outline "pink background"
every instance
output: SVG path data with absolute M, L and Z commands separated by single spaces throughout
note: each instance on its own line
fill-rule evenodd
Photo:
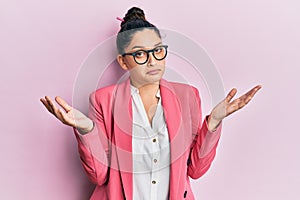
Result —
M 300 195 L 300 162 L 299 158 L 300 148 L 300 133 L 298 129 L 300 105 L 299 80 L 300 64 L 299 56 L 300 40 L 300 2 L 295 0 L 262 0 L 243 1 L 239 0 L 223 1 L 219 0 L 207 1 L 186 0 L 175 6 L 173 1 L 120 1 L 112 0 L 107 3 L 94 0 L 82 1 L 72 0 L 34 0 L 23 1 L 11 0 L 0 2 L 0 64 L 1 68 L 0 79 L 1 130 L 0 151 L 1 162 L 0 169 L 0 199 L 9 199 L 78 200 L 87 199 L 94 188 L 88 181 L 80 164 L 75 140 L 71 128 L 64 126 L 48 113 L 38 100 L 45 95 L 53 96 L 60 95 L 71 103 L 74 83 L 81 64 L 91 51 L 100 43 L 117 32 L 119 28 L 119 21 L 115 20 L 116 16 L 122 17 L 131 5 L 138 5 L 145 10 L 147 18 L 159 27 L 177 31 L 191 38 L 204 47 L 220 71 L 226 92 L 236 86 L 239 96 L 258 83 L 264 87 L 244 109 L 226 119 L 217 155 L 212 167 L 206 175 L 200 179 L 192 182 L 194 192 L 198 199 L 209 200 L 229 199 L 238 200 L 275 200 L 298 199 Z

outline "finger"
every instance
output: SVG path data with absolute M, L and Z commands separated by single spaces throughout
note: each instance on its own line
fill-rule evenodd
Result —
M 40 100 L 47 109 L 49 112 L 53 114 L 53 111 L 48 103 L 45 99 L 41 98 Z
M 254 95 L 261 87 L 261 85 L 258 85 L 254 87 L 246 93 L 244 94 L 248 95 L 252 95 L 253 94 Z
M 254 90 L 254 92 L 253 97 L 255 93 L 263 87 L 260 85 L 258 85 L 253 88 Z
M 227 109 L 227 116 L 231 114 L 244 107 L 252 98 L 258 90 L 262 87 L 261 85 L 257 85 L 257 86 L 253 88 L 245 94 L 236 99 L 230 103 Z
M 72 108 L 72 107 L 68 105 L 65 101 L 65 100 L 58 96 L 56 97 L 55 98 L 56 102 L 67 112 L 68 112 L 73 109 Z
M 50 108 L 51 113 L 55 115 L 54 110 L 55 105 L 54 104 L 52 100 L 51 100 L 49 96 L 45 96 L 45 99 L 48 105 L 49 105 L 49 110 Z
M 245 101 L 246 105 L 253 97 L 258 91 L 258 90 L 262 88 L 262 86 L 260 85 L 255 86 L 252 90 L 249 91 L 250 94 L 246 97 Z
M 60 121 L 61 119 L 61 117 L 58 111 L 58 109 L 50 98 L 50 97 L 47 96 L 45 97 L 50 106 L 51 110 L 52 108 L 52 112 Z
M 231 90 L 226 97 L 225 101 L 226 99 L 226 102 L 230 102 L 230 100 L 234 97 L 237 92 L 237 90 L 238 89 L 235 88 L 231 89 Z
M 256 86 L 244 94 L 238 98 L 242 102 L 248 103 L 252 98 L 254 95 L 261 87 L 259 84 L 258 86 Z
M 240 97 L 232 102 L 231 104 L 236 104 L 237 106 L 233 107 L 236 109 L 232 109 L 235 111 L 240 109 L 244 107 L 252 98 L 255 94 L 261 87 L 261 85 L 257 85 L 245 94 Z

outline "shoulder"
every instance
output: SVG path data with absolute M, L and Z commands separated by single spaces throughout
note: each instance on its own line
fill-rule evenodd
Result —
M 102 96 L 110 96 L 114 95 L 117 91 L 127 91 L 127 90 L 129 87 L 130 83 L 130 79 L 128 78 L 120 82 L 115 84 L 110 85 L 100 88 L 96 90 L 91 94 L 93 94 L 97 96 L 101 95 Z
M 164 80 L 163 79 L 162 84 L 166 85 L 172 90 L 173 90 L 176 95 L 187 95 L 191 94 L 199 96 L 199 92 L 197 88 L 191 85 L 185 83 L 175 82 L 173 82 Z
M 174 103 L 176 101 L 182 105 L 194 105 L 196 102 L 201 103 L 201 101 L 198 89 L 195 87 L 191 85 L 185 83 L 175 82 L 170 82 L 165 80 L 161 80 L 161 93 L 163 98 L 168 99 L 163 101 L 170 101 L 173 99 Z
M 111 85 L 101 88 L 98 89 L 94 91 L 90 94 L 90 97 L 95 97 L 97 100 L 99 97 L 103 97 L 101 98 L 105 97 L 108 98 L 106 97 L 112 96 L 114 89 L 117 86 L 115 85 Z
M 100 88 L 96 90 L 90 94 L 90 100 L 92 100 L 98 103 L 102 104 L 102 103 L 106 104 L 110 103 L 116 98 L 121 99 L 123 98 L 124 99 L 128 98 L 128 95 L 130 95 L 130 90 L 129 86 L 130 82 L 128 78 L 127 80 L 117 84 L 114 84 Z
M 197 88 L 191 85 L 185 83 L 173 82 L 168 82 L 175 88 L 173 89 L 180 90 L 197 90 Z
M 111 85 L 100 88 L 97 89 L 93 92 L 90 94 L 101 95 L 110 95 L 108 94 L 113 93 L 114 89 L 114 87 L 115 89 L 117 85 L 116 84 L 112 84 L 114 85 Z
M 89 96 L 90 103 L 91 102 L 95 103 L 99 105 L 103 104 L 106 105 L 107 105 L 111 103 L 112 102 L 115 95 L 116 88 L 119 86 L 116 84 L 113 85 L 111 85 L 100 88 L 92 92 Z

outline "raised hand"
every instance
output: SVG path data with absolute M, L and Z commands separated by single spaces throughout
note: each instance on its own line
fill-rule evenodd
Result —
M 60 97 L 59 96 L 55 97 L 55 101 L 63 108 L 57 108 L 53 101 L 51 100 L 49 96 L 45 96 L 45 98 L 41 98 L 40 100 L 44 105 L 50 113 L 51 113 L 59 120 L 64 124 L 77 128 L 82 133 L 86 133 L 92 130 L 93 128 L 93 121 L 82 113 L 74 108 L 70 106 Z
M 253 97 L 259 89 L 261 89 L 262 85 L 257 85 L 246 93 L 238 98 L 232 101 L 231 101 L 237 92 L 237 89 L 233 88 L 228 94 L 225 99 L 220 102 L 219 104 L 214 107 L 209 117 L 208 121 L 208 125 L 210 130 L 214 130 L 223 119 L 233 113 L 242 108 L 247 104 L 248 104 Z

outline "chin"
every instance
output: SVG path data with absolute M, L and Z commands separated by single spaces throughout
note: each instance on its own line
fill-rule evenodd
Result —
M 162 77 L 160 75 L 160 77 L 148 79 L 147 80 L 146 82 L 149 84 L 154 84 L 159 83 Z

